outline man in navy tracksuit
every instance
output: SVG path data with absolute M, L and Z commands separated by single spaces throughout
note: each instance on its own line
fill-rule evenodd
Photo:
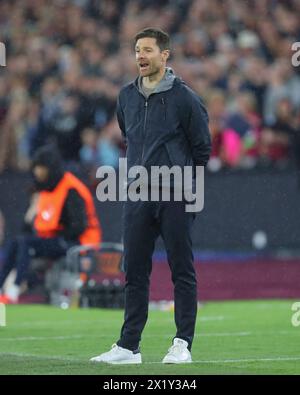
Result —
M 172 69 L 166 67 L 166 62 L 169 56 L 169 38 L 167 34 L 158 29 L 146 29 L 136 35 L 135 40 L 136 59 L 140 75 L 135 81 L 127 85 L 121 90 L 118 101 L 117 114 L 119 125 L 127 145 L 128 168 L 137 165 L 143 166 L 148 170 L 153 166 L 205 166 L 209 158 L 211 146 L 207 112 L 198 96 L 180 79 L 174 75 Z M 93 358 L 93 362 L 103 362 L 116 364 L 141 363 L 139 344 L 142 332 L 147 321 L 149 296 L 149 283 L 155 241 L 160 234 L 164 241 L 174 284 L 175 320 L 177 331 L 173 343 L 162 363 L 180 363 L 191 362 L 191 349 L 194 333 L 197 309 L 197 286 L 192 254 L 191 227 L 195 214 L 185 210 L 186 201 L 140 201 L 134 202 L 129 199 L 124 206 L 123 226 L 124 242 L 124 265 L 126 273 L 125 304 L 125 317 L 119 340 L 110 351 Z

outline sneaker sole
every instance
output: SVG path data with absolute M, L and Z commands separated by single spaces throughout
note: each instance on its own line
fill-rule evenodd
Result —
M 189 360 L 185 361 L 162 361 L 163 364 L 181 364 L 192 363 L 192 360 Z
M 134 364 L 142 364 L 142 361 L 128 360 L 126 361 L 120 361 L 104 362 L 106 363 L 115 365 Z
M 88 362 L 95 363 L 100 363 L 116 365 L 134 364 L 142 364 L 142 360 L 140 359 L 132 359 L 132 360 L 108 361 L 99 361 L 91 360 Z

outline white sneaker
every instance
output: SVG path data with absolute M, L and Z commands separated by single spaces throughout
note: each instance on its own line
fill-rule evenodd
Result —
M 90 359 L 90 362 L 101 363 L 101 362 L 111 364 L 140 364 L 142 363 L 141 352 L 135 353 L 127 349 L 121 347 L 115 344 L 114 343 L 110 351 L 99 355 Z
M 187 347 L 188 347 L 188 343 L 184 340 L 182 339 L 176 338 L 173 340 L 173 344 L 168 351 L 167 355 L 166 355 L 161 363 L 172 364 L 187 363 L 191 363 L 192 359 L 191 354 Z

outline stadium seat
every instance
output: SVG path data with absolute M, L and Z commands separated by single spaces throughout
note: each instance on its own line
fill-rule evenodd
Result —
M 31 269 L 40 280 L 44 281 L 44 290 L 46 295 L 46 299 L 49 304 L 64 308 L 73 307 L 121 307 L 123 303 L 122 299 L 123 295 L 123 276 L 121 270 L 121 259 L 123 251 L 123 245 L 119 243 L 102 242 L 99 246 L 80 245 L 71 247 L 67 252 L 66 256 L 55 260 L 45 258 L 33 259 Z

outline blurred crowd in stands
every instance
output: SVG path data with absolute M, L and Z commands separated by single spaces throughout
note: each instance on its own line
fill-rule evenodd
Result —
M 158 27 L 170 33 L 172 42 L 172 56 L 168 65 L 202 97 L 208 109 L 214 150 L 208 167 L 213 172 L 225 167 L 249 168 L 262 165 L 285 166 L 291 159 L 300 161 L 300 68 L 292 65 L 292 43 L 300 41 L 300 0 L 84 0 L 0 0 L 0 41 L 5 43 L 7 54 L 6 67 L 0 67 L 0 173 L 7 169 L 28 170 L 31 157 L 37 148 L 51 141 L 57 144 L 65 161 L 71 163 L 81 162 L 92 169 L 102 164 L 118 167 L 118 157 L 124 153 L 124 147 L 115 116 L 116 99 L 122 85 L 135 78 L 137 74 L 132 38 L 140 30 L 148 26 Z

